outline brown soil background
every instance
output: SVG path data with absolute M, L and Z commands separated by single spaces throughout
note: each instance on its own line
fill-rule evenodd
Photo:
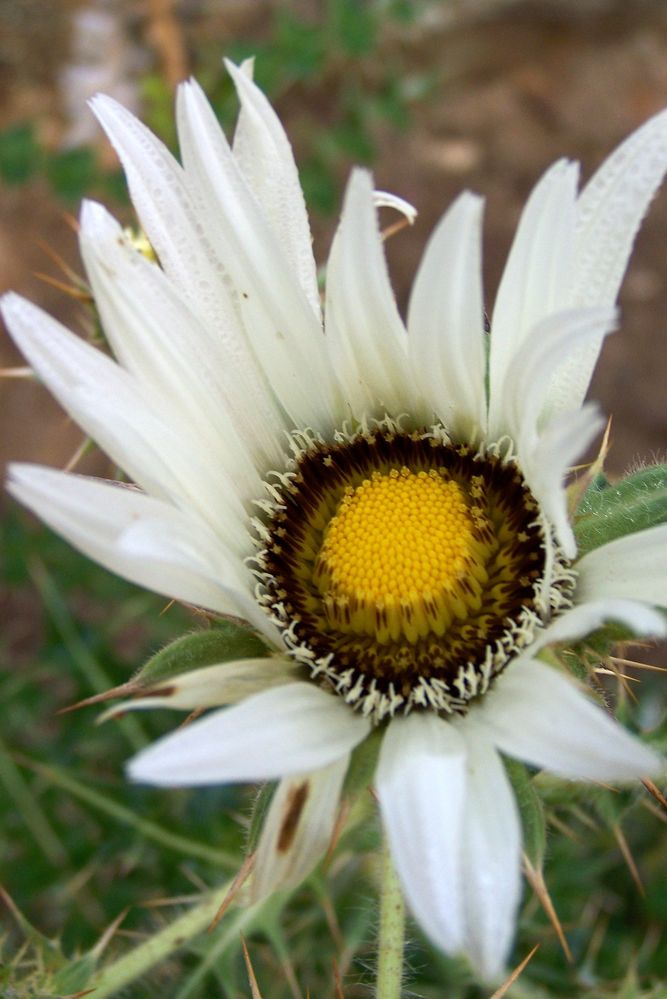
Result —
M 439 82 L 427 100 L 414 105 L 412 126 L 403 134 L 390 129 L 378 136 L 380 155 L 375 167 L 377 186 L 400 194 L 419 208 L 418 224 L 391 240 L 388 251 L 398 299 L 403 305 L 428 232 L 451 200 L 464 187 L 486 195 L 485 262 L 487 297 L 490 306 L 525 196 L 544 168 L 561 155 L 581 160 L 585 179 L 623 137 L 667 103 L 667 11 L 663 2 L 594 0 L 514 3 L 461 1 L 430 5 L 406 31 L 389 25 L 376 57 L 398 46 L 409 65 L 432 70 Z M 667 427 L 665 336 L 667 332 L 667 192 L 655 200 L 640 236 L 622 293 L 622 329 L 608 340 L 590 393 L 613 418 L 613 446 L 607 467 L 617 474 L 639 459 L 664 455 Z M 0 85 L 4 95 L 0 128 L 32 116 L 47 142 L 57 143 L 62 130 L 62 109 L 56 83 L 58 71 L 68 57 L 72 13 L 84 5 L 73 0 L 0 0 Z M 79 268 L 75 239 L 63 218 L 63 209 L 42 183 L 2 190 L 0 205 L 0 288 L 17 290 L 76 327 L 78 309 L 64 296 L 35 277 L 34 271 L 54 271 L 38 242 L 53 246 L 74 268 Z M 106 8 L 137 26 L 145 57 L 173 76 L 187 67 L 188 52 L 199 32 L 219 34 L 221 54 L 229 38 L 256 33 L 259 39 L 275 3 L 177 3 L 149 0 L 145 4 L 109 3 Z M 38 384 L 7 378 L 0 383 L 2 423 L 0 462 L 18 459 L 64 465 L 82 437 Z M 303 96 L 297 87 L 279 98 L 276 105 L 299 152 L 299 125 Z M 319 260 L 324 260 L 335 220 L 317 223 L 314 235 Z M 0 367 L 22 363 L 4 331 L 0 340 Z M 288 9 L 309 18 L 319 9 L 312 4 L 291 3 Z M 326 80 L 322 87 L 322 113 L 326 116 Z M 100 156 L 109 156 L 100 137 Z

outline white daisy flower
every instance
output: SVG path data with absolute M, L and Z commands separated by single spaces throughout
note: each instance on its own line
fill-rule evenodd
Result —
M 576 164 L 560 160 L 539 181 L 522 215 L 495 303 L 489 337 L 485 334 L 480 256 L 482 200 L 464 192 L 436 226 L 419 268 L 404 325 L 391 292 L 377 219 L 377 203 L 409 207 L 375 191 L 367 171 L 352 172 L 328 265 L 323 320 L 308 222 L 291 148 L 276 115 L 247 72 L 229 64 L 242 108 L 231 148 L 196 82 L 180 87 L 177 110 L 182 166 L 132 114 L 104 96 L 92 105 L 123 162 L 136 212 L 160 264 L 141 254 L 100 204 L 83 205 L 80 248 L 115 362 L 14 294 L 5 297 L 2 310 L 18 346 L 63 406 L 136 484 L 134 488 L 26 464 L 12 467 L 10 491 L 88 556 L 122 576 L 170 597 L 251 622 L 274 654 L 190 672 L 136 705 L 225 706 L 162 739 L 130 762 L 132 779 L 167 786 L 279 779 L 257 852 L 254 894 L 298 883 L 329 844 L 351 751 L 379 726 L 382 740 L 375 782 L 382 819 L 407 901 L 428 936 L 447 953 L 466 953 L 484 980 L 500 975 L 511 944 L 520 896 L 521 833 L 518 812 L 501 753 L 571 779 L 622 781 L 657 772 L 662 761 L 598 707 L 572 679 L 537 658 L 548 643 L 576 640 L 612 619 L 640 634 L 664 635 L 666 525 L 621 538 L 578 558 L 563 485 L 568 469 L 601 429 L 599 412 L 583 401 L 604 337 L 615 326 L 615 299 L 638 226 L 667 165 L 667 112 L 650 120 L 619 148 L 578 196 Z

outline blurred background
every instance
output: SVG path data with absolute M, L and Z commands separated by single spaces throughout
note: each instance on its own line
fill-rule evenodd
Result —
M 579 159 L 586 179 L 621 139 L 667 103 L 667 6 L 660 0 L 294 0 L 0 0 L 0 288 L 19 291 L 80 332 L 89 328 L 89 311 L 70 291 L 80 273 L 74 222 L 82 196 L 104 201 L 127 225 L 134 221 L 117 163 L 85 103 L 97 90 L 109 93 L 137 112 L 175 150 L 172 98 L 176 83 L 193 73 L 203 85 L 225 127 L 233 127 L 236 103 L 220 59 L 256 55 L 256 78 L 270 96 L 293 142 L 311 215 L 316 253 L 324 263 L 339 209 L 343 185 L 353 163 L 373 167 L 377 187 L 398 194 L 419 208 L 417 223 L 389 240 L 387 250 L 398 299 L 404 307 L 419 256 L 434 223 L 461 188 L 471 188 L 487 198 L 484 258 L 489 311 L 522 204 L 543 169 L 561 155 Z M 192 625 L 192 616 L 115 579 L 84 560 L 2 499 L 4 511 L 0 589 L 0 695 L 6 720 L 0 742 L 1 835 L 6 839 L 7 886 L 17 905 L 69 955 L 91 945 L 126 905 L 131 913 L 115 939 L 129 941 L 162 923 L 158 909 L 137 913 L 137 901 L 175 895 L 219 880 L 210 844 L 240 856 L 247 801 L 236 790 L 164 794 L 124 785 L 122 760 L 173 721 L 128 718 L 118 727 L 93 728 L 94 711 L 60 718 L 56 710 L 122 681 L 157 647 Z M 591 819 L 557 818 L 585 838 L 588 861 L 573 868 L 568 844 L 551 849 L 550 883 L 583 976 L 564 964 L 551 925 L 536 903 L 524 919 L 525 940 L 545 942 L 533 967 L 550 995 L 621 995 L 621 991 L 594 991 L 601 976 L 620 981 L 630 967 L 667 977 L 667 947 L 659 948 L 659 925 L 667 916 L 659 820 L 633 820 L 648 892 L 639 915 L 636 880 L 616 837 L 617 817 L 600 807 Z M 622 293 L 622 330 L 608 340 L 590 393 L 613 418 L 609 472 L 618 475 L 644 458 L 665 460 L 667 433 L 667 191 L 655 200 L 638 242 Z M 12 369 L 1 379 L 0 464 L 17 459 L 65 467 L 83 443 L 80 433 L 37 384 Z M 188 975 L 180 995 L 222 995 L 207 977 L 208 944 L 200 944 L 173 966 L 127 994 L 152 996 L 177 976 Z M 361 902 L 352 892 L 344 973 L 373 938 L 372 892 Z M 264 945 L 263 967 L 283 969 L 274 996 L 300 996 L 286 953 L 298 954 L 298 942 Z M 16 936 L 8 950 L 0 932 L 0 986 L 34 973 L 16 960 Z M 419 995 L 440 997 L 438 958 L 420 956 Z M 15 369 L 23 363 L 4 332 L 0 332 L 0 368 Z M 453 996 L 483 996 L 448 965 Z M 312 972 L 312 995 L 329 995 L 330 965 Z M 104 474 L 105 458 L 92 450 L 76 467 Z M 362 960 L 345 995 L 367 995 Z M 647 697 L 643 722 L 657 722 L 655 698 Z M 229 962 L 226 981 L 243 980 Z M 180 846 L 162 831 L 183 835 Z
M 524 197 L 546 166 L 561 154 L 581 160 L 585 178 L 625 134 L 667 103 L 667 10 L 662 0 L 367 0 L 287 3 L 270 0 L 0 0 L 0 180 L 0 287 L 17 289 L 75 326 L 76 304 L 34 273 L 65 280 L 46 248 L 78 270 L 75 236 L 65 216 L 75 216 L 83 194 L 103 200 L 128 222 L 133 221 L 115 161 L 85 102 L 97 90 L 110 93 L 135 110 L 173 146 L 172 94 L 178 81 L 193 73 L 203 83 L 224 123 L 232 124 L 235 104 L 220 59 L 256 54 L 256 75 L 271 97 L 294 143 L 313 220 L 318 259 L 324 261 L 338 212 L 342 186 L 352 163 L 371 164 L 379 186 L 409 199 L 421 212 L 415 227 L 391 241 L 389 252 L 397 294 L 403 304 L 422 248 L 433 223 L 460 189 L 467 186 L 486 196 L 485 259 L 487 297 L 490 304 Z M 592 393 L 615 418 L 610 468 L 621 473 L 636 457 L 662 451 L 667 427 L 662 342 L 667 291 L 664 244 L 667 198 L 664 194 L 652 208 L 623 290 L 623 334 L 609 338 Z M 76 447 L 78 436 L 36 386 L 7 380 L 1 384 L 3 425 L 0 459 L 21 458 L 64 464 Z M 6 338 L 1 345 L 0 366 L 21 363 Z

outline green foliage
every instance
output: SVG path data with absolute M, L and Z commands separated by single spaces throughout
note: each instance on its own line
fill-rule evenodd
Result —
M 390 39 L 434 1 L 380 0 L 328 0 L 305 17 L 282 4 L 272 5 L 262 38 L 235 36 L 223 51 L 236 62 L 255 55 L 255 78 L 280 111 L 288 107 L 292 91 L 297 91 L 301 116 L 291 136 L 297 146 L 301 177 L 310 210 L 328 216 L 339 208 L 341 181 L 353 163 L 373 164 L 380 135 L 409 127 L 412 106 L 432 93 L 434 81 L 428 71 L 416 70 Z M 48 150 L 39 141 L 33 124 L 24 121 L 0 133 L 0 178 L 9 184 L 19 185 L 43 179 L 60 200 L 73 207 L 85 196 L 98 196 L 124 202 L 128 198 L 120 170 L 103 170 L 92 148 L 84 147 L 63 151 Z M 220 120 L 231 129 L 238 107 L 232 85 L 221 65 L 220 40 L 216 38 L 195 47 L 193 72 L 205 89 Z M 177 142 L 172 90 L 160 73 L 150 69 L 139 80 L 143 119 L 175 153 Z
M 28 181 L 38 167 L 40 153 L 34 131 L 30 124 L 22 123 L 0 132 L 0 176 L 6 184 L 22 184 Z
M 93 151 L 89 148 L 81 147 L 50 155 L 46 161 L 46 175 L 56 195 L 65 202 L 78 203 L 83 193 L 89 191 L 94 187 L 97 177 L 97 170 Z
M 100 169 L 93 150 L 85 146 L 61 151 L 46 149 L 39 143 L 34 125 L 28 121 L 11 126 L 0 132 L 0 178 L 5 184 L 19 186 L 38 179 L 46 182 L 56 197 L 70 206 L 76 206 L 83 197 L 93 194 L 110 195 L 122 200 L 126 200 L 125 187 L 119 183 L 120 173 L 116 169 L 110 172 Z

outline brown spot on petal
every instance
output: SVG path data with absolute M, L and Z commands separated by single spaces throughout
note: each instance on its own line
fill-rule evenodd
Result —
M 177 685 L 173 684 L 159 687 L 141 689 L 135 696 L 138 698 L 153 697 L 170 697 L 177 693 L 178 689 Z
M 309 781 L 305 781 L 291 790 L 288 798 L 286 810 L 278 837 L 277 849 L 280 854 L 288 851 L 293 842 L 298 824 L 309 794 Z

